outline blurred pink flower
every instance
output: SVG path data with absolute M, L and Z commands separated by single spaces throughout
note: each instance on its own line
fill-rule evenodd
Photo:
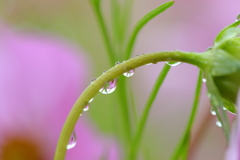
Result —
M 236 127 L 232 129 L 232 132 L 230 141 L 227 151 L 225 159 L 228 160 L 240 160 L 240 116 L 238 113 L 237 116 L 236 123 L 234 124 L 235 126 L 233 127 Z M 238 98 L 238 103 L 237 101 L 238 107 L 238 112 L 240 109 L 240 93 L 239 91 Z
M 86 64 L 86 60 L 83 56 L 79 57 L 79 51 L 73 46 L 67 45 L 66 43 L 55 38 L 40 34 L 32 33 L 18 33 L 11 30 L 5 25 L 0 25 L 0 160 L 52 160 L 53 158 L 59 135 L 66 117 L 75 101 L 82 91 L 88 75 L 88 71 Z M 82 121 L 76 126 L 77 138 L 78 144 L 72 149 L 68 151 L 66 159 L 73 160 L 81 159 L 86 160 L 96 160 L 107 154 L 109 160 L 117 159 L 116 149 L 112 145 L 108 139 L 96 135 L 97 131 L 94 131 L 87 123 Z

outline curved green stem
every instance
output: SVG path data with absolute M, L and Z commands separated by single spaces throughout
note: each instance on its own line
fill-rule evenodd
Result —
M 196 113 L 200 98 L 202 83 L 202 71 L 199 71 L 198 79 L 197 81 L 195 93 L 194 100 L 191 113 L 184 133 L 175 150 L 171 158 L 171 160 L 178 160 L 180 156 L 186 157 L 188 152 L 188 148 L 191 132 L 192 125 L 194 121 L 196 114 Z M 181 155 L 182 154 L 184 155 Z
M 107 52 L 110 62 L 110 64 L 114 65 L 113 64 L 115 63 L 116 59 L 111 43 L 111 40 L 104 21 L 100 8 L 100 4 L 96 5 L 93 1 L 90 1 L 94 10 L 96 17 L 97 20 L 103 37 L 104 44 L 106 48 Z M 99 1 L 98 3 L 100 3 Z
M 129 60 L 117 65 L 110 69 L 100 76 L 92 83 L 88 86 L 78 99 L 74 105 L 67 118 L 65 122 L 61 133 L 59 139 L 55 155 L 54 160 L 64 160 L 66 152 L 66 147 L 68 143 L 70 137 L 75 125 L 79 118 L 79 115 L 82 114 L 84 108 L 90 99 L 94 97 L 98 93 L 100 88 L 107 82 L 111 81 L 116 78 L 120 76 L 128 70 L 131 70 L 150 63 L 156 63 L 162 61 L 176 61 L 185 62 L 190 64 L 195 65 L 204 70 L 205 69 L 205 63 L 209 63 L 208 54 L 204 53 L 185 52 L 177 51 L 173 51 L 169 52 L 159 52 L 147 54 L 141 56 L 135 57 Z M 82 143 L 77 143 L 80 144 Z
M 147 102 L 144 108 L 143 114 L 142 115 L 140 119 L 140 122 L 138 123 L 136 133 L 134 137 L 133 138 L 132 142 L 130 146 L 128 157 L 128 160 L 135 160 L 137 157 L 138 150 L 140 146 L 140 142 L 142 137 L 144 128 L 145 128 L 146 124 L 149 114 L 151 107 L 155 99 L 162 84 L 171 67 L 169 65 L 165 64 L 154 85 Z
M 126 54 L 125 59 L 129 59 L 131 55 L 134 44 L 134 43 L 136 40 L 136 38 L 139 32 L 143 27 L 143 26 L 147 23 L 152 19 L 158 15 L 163 12 L 174 4 L 174 1 L 170 1 L 168 2 L 167 2 L 163 4 L 151 11 L 138 21 L 133 30 L 131 34 L 128 42 L 126 47 L 125 54 Z

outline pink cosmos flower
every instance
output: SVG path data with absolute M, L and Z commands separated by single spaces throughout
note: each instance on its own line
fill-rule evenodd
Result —
M 77 98 L 86 85 L 87 76 L 89 71 L 86 66 L 86 60 L 79 52 L 75 47 L 66 44 L 66 43 L 55 38 L 40 34 L 32 33 L 18 33 L 11 30 L 5 25 L 0 25 L 0 160 L 52 160 L 53 158 L 59 135 L 66 117 Z M 82 120 L 76 125 L 77 140 L 79 143 L 72 149 L 68 151 L 66 159 L 73 160 L 97 160 L 104 156 L 109 160 L 117 160 L 116 147 L 112 147 L 112 142 L 102 136 L 96 135 L 97 131 L 89 127 L 90 123 L 86 123 L 86 120 Z
M 234 125 L 235 128 L 232 129 L 232 133 L 230 143 L 227 150 L 225 159 L 228 160 L 240 160 L 240 151 L 239 153 L 240 149 L 240 116 L 238 113 L 237 117 L 235 125 L 234 123 L 235 127 Z M 239 91 L 238 98 L 238 103 L 237 101 L 238 107 L 238 112 L 240 109 L 240 93 Z

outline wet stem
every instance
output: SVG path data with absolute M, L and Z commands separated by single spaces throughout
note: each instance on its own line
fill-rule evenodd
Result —
M 171 52 L 159 52 L 147 54 L 133 58 L 127 61 L 115 66 L 103 74 L 99 77 L 92 83 L 88 86 L 78 99 L 74 105 L 67 118 L 64 124 L 57 146 L 55 155 L 54 160 L 63 160 L 65 156 L 66 152 L 66 147 L 68 143 L 70 137 L 74 129 L 74 127 L 79 118 L 79 115 L 82 114 L 83 110 L 86 106 L 86 102 L 89 102 L 99 91 L 106 82 L 110 81 L 119 77 L 125 72 L 127 67 L 133 68 L 137 68 L 144 65 L 154 62 L 156 63 L 162 61 L 177 61 L 184 62 L 195 65 L 204 70 L 205 68 L 205 63 L 208 59 L 207 54 L 203 53 L 184 52 L 178 51 L 173 51 Z

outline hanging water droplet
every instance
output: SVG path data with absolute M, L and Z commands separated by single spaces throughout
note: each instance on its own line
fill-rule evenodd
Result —
M 207 79 L 206 78 L 202 78 L 202 82 L 206 83 L 207 81 Z
M 206 51 L 208 51 L 212 50 L 213 47 L 211 46 L 207 48 Z
M 240 21 L 240 14 L 238 14 L 236 18 L 236 21 Z
M 73 131 L 70 137 L 67 147 L 67 149 L 73 149 L 71 148 L 75 147 L 76 143 L 77 143 L 77 139 L 75 131 Z
M 152 59 L 152 64 L 157 64 L 158 62 L 156 59 Z
M 216 113 L 213 106 L 212 108 L 211 106 L 210 111 L 210 112 L 212 115 L 216 115 Z
M 217 119 L 216 124 L 218 127 L 222 127 L 222 123 L 218 120 Z
M 118 61 L 114 63 L 116 64 L 114 65 L 122 64 Z
M 94 98 L 91 98 L 88 103 L 92 102 Z
M 154 63 L 149 63 L 147 64 L 145 65 L 147 66 L 152 65 Z
M 82 116 L 82 113 L 79 115 Z
M 170 66 L 176 66 L 181 64 L 183 62 L 172 62 L 168 61 L 170 62 L 164 62 Z
M 84 111 L 88 111 L 90 106 L 88 103 L 87 106 L 86 104 L 83 110 Z
M 133 70 L 130 70 L 122 74 L 126 77 L 130 77 L 133 76 L 134 72 L 135 74 L 135 69 L 131 69 Z
M 116 88 L 117 86 L 117 79 L 115 79 L 105 84 L 99 91 L 100 92 L 104 94 L 109 94 L 113 92 Z

